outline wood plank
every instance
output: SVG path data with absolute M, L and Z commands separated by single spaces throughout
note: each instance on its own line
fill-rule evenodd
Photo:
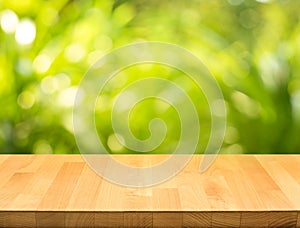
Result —
M 36 218 L 36 225 L 38 228 L 53 227 L 65 227 L 65 214 L 61 212 L 44 211 L 42 212 L 38 211 L 40 212 L 36 212 L 35 216 Z
M 203 184 L 206 180 L 205 176 L 200 174 L 200 173 L 183 172 L 182 174 L 177 176 L 176 179 L 176 187 L 178 190 L 181 206 L 183 208 L 186 210 L 190 211 L 197 210 L 205 210 L 209 208 L 211 208 Z M 193 181 L 192 182 L 189 180 L 193 179 Z
M 269 211 L 269 220 L 268 218 L 269 223 L 269 227 L 284 227 L 288 228 L 291 227 L 291 228 L 296 226 L 297 224 L 297 212 L 289 212 L 286 211 L 282 212 L 274 212 L 270 213 Z
M 146 207 L 147 208 L 151 208 L 153 203 L 152 193 L 152 189 L 150 188 L 141 188 L 137 189 L 131 188 L 129 188 L 124 190 L 124 201 L 123 208 L 124 210 L 135 211 L 144 211 Z
M 258 227 L 263 228 L 268 227 L 269 223 L 269 213 L 267 212 L 242 212 L 241 215 L 241 227 Z
M 10 179 L 13 174 L 17 172 L 21 169 L 29 165 L 35 158 L 35 156 L 31 155 L 9 155 L 11 156 L 5 159 L 5 160 L 0 166 L 2 172 L 0 172 L 0 180 L 1 180 L 0 184 L 0 188 Z
M 236 199 L 235 198 L 228 186 L 224 177 L 222 176 L 218 176 L 216 177 L 212 177 L 208 179 L 207 180 L 207 181 L 203 183 L 206 195 L 210 205 L 210 208 L 218 210 L 220 208 L 225 209 L 223 210 L 230 209 L 236 209 L 237 207 Z
M 255 187 L 250 181 L 247 181 L 248 178 L 243 169 L 236 156 L 227 156 L 219 160 L 221 161 L 219 165 L 221 172 L 224 177 L 229 189 L 236 200 L 235 202 L 237 207 L 241 210 L 251 211 L 264 206 L 262 201 L 259 196 Z M 223 169 L 225 162 L 227 169 Z M 250 197 L 244 197 L 247 196 L 252 196 Z M 233 209 L 232 206 L 229 208 Z
M 300 186 L 297 182 L 277 161 L 272 159 L 268 157 L 257 157 L 257 158 L 268 173 L 276 183 L 279 187 L 282 192 L 287 196 L 294 206 L 297 207 L 297 205 L 300 205 Z
M 103 180 L 101 185 L 100 187 L 100 191 L 99 195 L 95 196 L 96 204 L 96 209 L 100 210 L 101 211 L 114 211 L 116 212 L 124 210 L 124 206 L 125 196 L 124 188 L 117 185 L 112 184 L 104 180 Z
M 212 225 L 212 213 L 210 212 L 184 212 L 183 215 L 183 227 L 211 227 Z
M 26 166 L 21 166 L 19 170 L 18 168 L 18 172 L 23 173 L 30 172 L 32 173 L 37 172 L 47 159 L 48 158 L 47 154 L 45 157 L 44 155 L 38 156 L 30 155 L 28 156 L 32 157 L 31 162 L 25 165 Z
M 226 212 L 217 212 L 212 214 L 212 227 L 240 227 L 241 215 L 239 212 L 230 212 L 224 211 Z
M 156 186 L 144 188 L 129 188 L 113 184 L 94 173 L 84 161 L 80 155 L 27 155 L 8 155 L 0 158 L 0 175 L 4 182 L 0 181 L 0 227 L 18 227 L 22 226 L 53 227 L 148 227 L 227 227 L 300 227 L 300 155 L 219 155 L 213 165 L 204 173 L 198 173 L 199 165 L 203 156 L 195 155 L 189 164 L 176 176 Z M 137 167 L 144 167 L 164 161 L 168 156 L 152 155 L 136 155 L 124 156 L 118 155 L 119 161 Z
M 32 178 L 34 174 L 32 173 L 14 173 L 7 183 L 0 189 L 0 209 L 7 210 L 14 207 L 15 206 L 10 204 L 16 197 L 22 193 L 22 191 Z
M 272 159 L 277 161 L 289 174 L 289 175 L 293 177 L 296 182 L 300 185 L 300 172 L 298 172 L 296 171 L 300 169 L 299 168 L 300 156 L 291 154 L 292 155 L 273 155 L 275 156 L 270 155 L 267 157 L 270 161 Z M 258 155 L 257 157 L 259 158 Z
M 102 178 L 94 172 L 86 165 L 85 165 L 79 178 L 72 194 L 69 202 L 67 206 L 67 210 L 73 210 L 71 209 L 75 208 L 78 210 L 88 210 L 95 209 L 96 207 L 96 203 L 95 196 L 99 196 L 100 194 L 100 189 L 102 182 Z
M 124 223 L 124 213 L 120 212 L 98 212 L 96 213 L 95 214 L 95 227 L 123 227 Z
M 0 214 L 0 227 L 4 227 L 27 228 L 35 227 L 36 225 L 35 213 L 33 212 L 24 212 L 20 211 L 12 212 L 5 212 L 1 211 Z
M 237 156 L 239 163 L 242 164 L 242 169 L 241 169 L 244 174 L 246 178 L 254 188 L 258 197 L 259 197 L 264 206 L 261 207 L 271 210 L 275 208 L 278 210 L 294 209 L 291 201 L 287 197 L 281 190 L 277 184 L 261 164 L 254 156 Z
M 95 215 L 94 213 L 86 212 L 68 212 L 66 213 L 65 214 L 65 227 L 75 228 L 76 227 L 95 227 Z
M 163 211 L 173 211 L 180 210 L 181 206 L 181 204 L 179 194 L 177 189 L 175 188 L 169 188 L 163 189 L 159 188 L 155 188 L 153 191 L 153 204 L 156 209 Z
M 153 217 L 152 213 L 144 212 L 127 212 L 125 213 L 124 214 L 124 227 L 153 227 Z
M 38 161 L 42 162 L 40 166 L 36 171 L 31 179 L 22 190 L 22 192 L 10 203 L 11 207 L 20 208 L 25 208 L 25 206 L 27 210 L 36 210 L 41 201 L 45 195 L 47 191 L 51 185 L 61 167 L 66 159 L 64 156 L 58 156 L 54 159 L 49 155 L 42 155 L 36 157 L 42 157 L 43 159 Z M 35 169 L 36 166 L 30 166 Z M 29 165 L 26 169 L 28 172 Z M 51 172 L 48 171 L 51 170 Z
M 178 213 L 172 212 L 174 213 L 166 212 L 155 212 L 157 213 L 153 213 L 153 227 L 182 227 L 183 224 L 182 213 Z
M 7 154 L 0 154 L 0 167 L 2 163 L 6 161 L 5 160 L 9 158 L 11 156 Z
M 82 171 L 85 164 L 81 162 L 65 162 L 61 168 L 52 184 L 48 190 L 41 203 L 38 208 L 43 210 L 47 209 L 49 210 L 63 209 L 67 206 L 75 188 L 79 177 Z

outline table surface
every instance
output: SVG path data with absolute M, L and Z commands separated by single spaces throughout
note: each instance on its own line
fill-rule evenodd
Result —
M 211 167 L 205 173 L 199 173 L 199 165 L 203 156 L 195 155 L 186 167 L 176 176 L 162 184 L 146 188 L 131 188 L 119 186 L 106 181 L 89 168 L 80 155 L 0 155 L 0 226 L 8 226 L 9 222 L 16 221 L 17 216 L 26 215 L 21 222 L 31 222 L 38 226 L 51 222 L 48 218 L 62 218 L 64 226 L 77 221 L 78 215 L 83 218 L 79 221 L 92 220 L 93 226 L 98 222 L 104 221 L 108 224 L 114 224 L 119 221 L 133 225 L 137 222 L 145 223 L 148 215 L 152 226 L 163 226 L 167 222 L 178 224 L 196 224 L 206 222 L 211 226 L 215 223 L 240 226 L 244 223 L 255 222 L 269 226 L 273 219 L 276 223 L 300 226 L 300 155 L 219 155 Z M 125 164 L 137 167 L 154 165 L 167 159 L 171 155 L 113 155 L 115 159 Z

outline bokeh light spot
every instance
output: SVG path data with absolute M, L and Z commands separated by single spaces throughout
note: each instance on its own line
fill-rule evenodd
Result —
M 15 40 L 16 38 L 17 43 L 19 43 L 21 45 L 28 45 L 32 43 L 35 39 L 36 35 L 36 28 L 34 22 L 30 19 L 24 19 L 22 20 L 21 20 L 16 29 Z
M 11 33 L 15 32 L 16 29 L 19 21 L 18 17 L 15 13 L 14 11 L 10 10 L 5 10 L 1 12 L 1 27 L 5 33 Z
M 44 54 L 39 54 L 41 55 L 38 55 L 35 59 L 33 63 L 33 66 L 35 70 L 38 74 L 42 74 L 48 71 L 48 70 L 51 65 L 52 61 L 50 57 L 48 55 Z
M 232 95 L 231 97 L 235 106 L 238 111 L 244 114 L 251 118 L 255 118 L 259 117 L 260 113 L 260 107 L 258 103 L 245 94 L 241 92 L 235 91 Z
M 105 52 L 106 52 L 112 49 L 113 45 L 112 39 L 109 36 L 103 35 L 99 36 L 95 39 L 94 45 L 95 49 L 99 49 Z
M 30 124 L 26 122 L 23 122 L 16 125 L 16 135 L 18 139 L 25 139 L 29 136 L 31 129 Z
M 300 120 L 300 90 L 296 92 L 291 95 L 291 101 L 293 114 L 294 118 L 298 121 Z
M 67 107 L 72 107 L 74 103 L 76 95 L 78 89 L 79 88 L 75 86 L 73 87 L 72 87 L 65 89 L 60 92 L 58 97 L 58 101 L 57 101 L 60 106 Z
M 58 84 L 59 88 L 60 89 L 64 89 L 70 86 L 71 82 L 71 81 L 68 75 L 64 73 L 60 73 L 56 75 L 55 78 Z
M 17 62 L 16 67 L 16 71 L 20 74 L 24 76 L 29 76 L 31 75 L 33 71 L 32 62 L 30 59 L 26 58 L 20 58 Z
M 35 97 L 33 93 L 29 91 L 25 91 L 23 92 L 19 95 L 17 100 L 19 105 L 20 105 L 21 108 L 25 109 L 29 109 L 34 105 L 35 101 Z
M 226 134 L 224 140 L 225 143 L 230 144 L 236 143 L 239 139 L 239 134 L 238 130 L 234 127 L 231 126 L 227 127 L 226 132 Z
M 41 83 L 41 88 L 43 92 L 47 94 L 51 94 L 55 92 L 58 88 L 58 84 L 56 80 L 56 79 L 51 76 L 48 76 L 44 78 Z
M 64 53 L 65 58 L 70 62 L 74 63 L 78 62 L 83 59 L 86 53 L 85 48 L 81 45 L 76 43 L 72 43 L 74 44 L 69 45 L 66 49 Z
M 113 134 L 108 137 L 107 144 L 111 151 L 115 152 L 119 152 L 122 151 L 124 143 L 125 142 L 123 137 L 121 135 L 117 134 Z
M 35 154 L 52 154 L 53 152 L 53 150 L 51 146 L 48 142 L 49 141 L 44 140 L 41 140 L 37 141 L 34 145 L 34 146 L 33 150 Z

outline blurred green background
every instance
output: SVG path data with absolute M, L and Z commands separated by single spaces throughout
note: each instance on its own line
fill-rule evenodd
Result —
M 282 0 L 278 1 L 262 0 L 191 0 L 187 1 L 177 0 L 117 0 L 50 0 L 0 0 L 0 153 L 78 153 L 72 127 L 72 108 L 76 91 L 81 79 L 87 70 L 97 59 L 116 48 L 130 43 L 144 41 L 160 41 L 173 43 L 188 49 L 203 61 L 218 81 L 225 97 L 228 114 L 226 136 L 220 153 L 300 153 L 300 13 L 300 0 Z M 112 153 L 135 153 L 121 146 L 116 139 L 110 123 L 111 107 L 117 94 L 130 83 L 140 78 L 152 76 L 159 76 L 173 81 L 182 87 L 198 105 L 199 119 L 201 123 L 201 135 L 197 153 L 203 153 L 210 131 L 210 120 L 208 107 L 203 95 L 190 79 L 178 71 L 164 66 L 144 64 L 130 68 L 120 73 L 110 82 L 106 91 L 97 104 L 96 121 L 100 138 Z M 151 153 L 165 153 L 172 152 L 180 135 L 180 123 L 176 112 L 164 102 L 150 99 L 139 104 L 131 113 L 130 125 L 135 136 L 141 139 L 149 137 L 148 123 L 154 117 L 161 117 L 166 123 L 169 129 L 163 144 Z

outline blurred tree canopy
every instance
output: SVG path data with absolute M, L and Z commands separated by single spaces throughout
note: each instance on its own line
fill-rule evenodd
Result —
M 213 0 L 209 1 L 199 0 L 184 1 L 180 0 L 115 0 L 54 0 L 50 1 L 38 0 L 0 0 L 0 153 L 78 153 L 72 126 L 72 108 L 76 91 L 81 79 L 91 65 L 101 57 L 116 48 L 130 43 L 144 41 L 159 41 L 173 43 L 188 49 L 202 60 L 213 74 L 222 88 L 228 112 L 226 136 L 220 152 L 225 153 L 300 153 L 300 43 L 300 0 Z M 201 126 L 201 135 L 197 153 L 203 152 L 210 132 L 210 122 L 208 106 L 204 96 L 199 89 L 178 70 L 154 64 L 150 66 L 145 64 L 127 69 L 117 75 L 109 84 L 107 89 L 97 104 L 96 115 L 99 136 L 111 153 L 135 153 L 119 145 L 112 129 L 110 119 L 111 109 L 115 97 L 127 85 L 140 78 L 156 75 L 172 80 L 184 88 L 194 101 L 200 105 L 197 109 Z M 160 117 L 165 121 L 169 129 L 164 142 L 152 153 L 165 153 L 172 152 L 180 135 L 180 123 L 175 111 L 163 102 L 149 99 L 139 104 L 131 113 L 130 124 L 136 137 L 143 139 L 149 137 L 148 124 L 153 117 Z

